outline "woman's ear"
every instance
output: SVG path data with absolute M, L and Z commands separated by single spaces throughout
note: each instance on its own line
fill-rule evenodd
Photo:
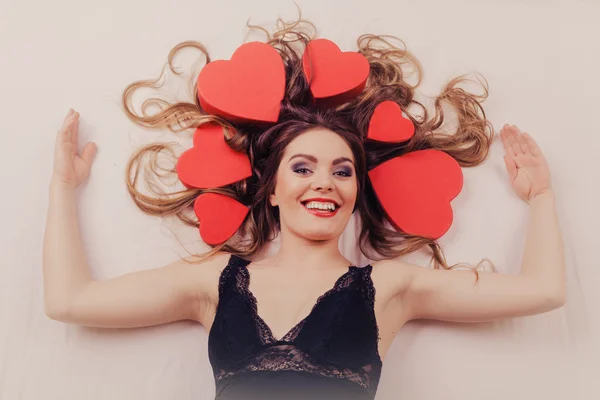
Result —
M 269 198 L 270 202 L 270 203 L 273 207 L 278 206 L 277 200 L 275 194 L 273 194 L 275 193 L 271 194 Z

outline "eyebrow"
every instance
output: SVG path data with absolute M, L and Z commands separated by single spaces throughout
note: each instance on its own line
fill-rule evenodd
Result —
M 317 163 L 318 161 L 316 157 L 312 155 L 306 154 L 296 154 L 291 157 L 290 157 L 289 161 L 293 160 L 295 158 L 302 157 L 307 159 L 312 162 Z M 332 165 L 336 165 L 341 163 L 347 161 L 353 164 L 354 166 L 354 163 L 350 158 L 346 157 L 341 157 L 337 158 L 332 161 Z

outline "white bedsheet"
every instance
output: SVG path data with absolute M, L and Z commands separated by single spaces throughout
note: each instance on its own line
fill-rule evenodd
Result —
M 151 140 L 175 140 L 172 135 L 147 132 L 130 124 L 120 109 L 121 92 L 131 81 L 157 77 L 169 50 L 180 41 L 194 39 L 206 43 L 213 59 L 227 58 L 244 39 L 246 21 L 268 24 L 280 15 L 288 19 L 296 17 L 293 2 L 265 1 L 105 1 L 94 3 L 76 1 L 24 2 L 4 0 L 0 3 L 0 75 L 3 152 L 0 161 L 2 226 L 0 245 L 0 400 L 145 399 L 209 400 L 214 396 L 214 385 L 207 354 L 207 333 L 197 324 L 181 323 L 136 330 L 105 330 L 69 326 L 49 320 L 43 313 L 41 250 L 55 133 L 70 106 L 81 112 L 81 142 L 96 140 L 99 150 L 90 180 L 80 190 L 80 225 L 91 267 L 97 278 L 106 278 L 137 270 L 161 266 L 184 254 L 168 228 L 193 249 L 201 249 L 196 232 L 143 215 L 131 202 L 124 185 L 124 169 L 128 156 L 140 145 Z M 398 335 L 386 359 L 377 399 L 598 399 L 597 375 L 598 295 L 599 183 L 600 130 L 597 123 L 600 61 L 599 28 L 600 3 L 592 1 L 393 1 L 297 1 L 306 17 L 317 24 L 321 36 L 332 39 L 346 49 L 352 49 L 357 37 L 366 32 L 400 36 L 425 67 L 424 94 L 433 97 L 452 76 L 478 70 L 489 80 L 491 92 L 484 108 L 498 130 L 507 121 L 532 134 L 546 153 L 552 169 L 567 250 L 569 299 L 564 309 L 534 317 L 481 325 L 411 323 Z M 522 254 L 527 208 L 513 195 L 506 181 L 500 143 L 496 143 L 486 164 L 465 171 L 465 188 L 453 204 L 457 218 L 442 243 L 450 263 L 490 258 L 504 274 L 517 272 Z M 358 264 L 369 262 L 357 254 L 352 225 L 340 243 L 345 254 Z M 175 60 L 180 69 L 190 68 L 198 54 L 190 52 Z M 426 254 L 413 254 L 408 260 L 426 264 Z

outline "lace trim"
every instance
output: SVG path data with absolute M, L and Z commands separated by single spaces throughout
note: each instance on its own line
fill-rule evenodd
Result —
M 291 328 L 281 339 L 276 339 L 270 327 L 262 318 L 258 313 L 257 299 L 249 289 L 250 279 L 250 273 L 246 267 L 249 263 L 241 265 L 244 267 L 239 269 L 241 273 L 237 275 L 236 283 L 236 287 L 244 297 L 249 301 L 254 319 L 259 327 L 259 331 L 261 338 L 265 344 L 268 344 L 293 341 L 297 336 L 308 319 L 313 313 L 316 307 L 326 298 L 337 292 L 348 288 L 354 280 L 354 272 L 357 268 L 354 266 L 350 266 L 347 272 L 338 278 L 331 289 L 319 296 L 308 315 Z
M 226 266 L 221 272 L 219 280 L 219 298 L 223 298 L 225 289 L 226 290 L 227 287 L 231 287 L 231 285 L 227 285 L 227 282 L 233 277 L 231 276 L 237 275 L 237 271 L 239 266 L 249 262 L 239 257 L 232 255 L 229 260 L 228 264 Z
M 376 390 L 378 373 L 374 373 L 375 366 L 369 364 L 358 370 L 353 370 L 346 368 L 324 367 L 320 365 L 308 354 L 295 347 L 293 344 L 280 344 L 268 348 L 263 352 L 255 357 L 252 363 L 239 370 L 231 371 L 220 370 L 215 376 L 217 382 L 240 374 L 244 372 L 255 372 L 259 371 L 266 372 L 289 371 L 307 373 L 324 377 L 340 379 L 350 382 L 357 385 L 370 392 Z
M 373 282 L 371 276 L 373 266 L 370 264 L 362 268 L 364 272 L 362 276 L 366 284 L 360 285 L 362 293 L 363 293 L 368 303 L 370 311 L 371 310 L 373 311 L 370 313 L 370 319 L 372 323 L 376 330 L 377 344 L 378 344 L 380 340 L 379 329 L 374 309 L 375 305 L 375 300 L 376 290 Z M 378 349 L 378 346 L 376 346 L 376 351 L 377 357 L 381 360 Z

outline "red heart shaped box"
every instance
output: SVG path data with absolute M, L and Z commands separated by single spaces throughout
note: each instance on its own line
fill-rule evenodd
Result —
M 283 61 L 279 53 L 270 45 L 260 42 L 251 42 L 242 45 L 235 51 L 230 60 L 218 60 L 209 63 L 200 71 L 197 82 L 197 90 L 200 103 L 207 113 L 220 116 L 234 122 L 253 122 L 266 123 L 277 122 L 285 89 L 285 73 Z
M 451 226 L 453 219 L 453 213 L 450 203 L 461 191 L 463 184 L 463 175 L 459 164 L 449 155 L 440 151 L 430 149 L 412 152 L 387 161 L 369 171 L 369 177 L 377 197 L 388 215 L 393 225 L 397 228 L 407 233 L 437 239 L 444 235 Z
M 195 130 L 193 141 L 193 147 L 183 152 L 179 157 L 176 168 L 180 180 L 187 188 L 198 188 L 202 189 L 213 188 L 227 185 L 252 176 L 251 164 L 247 155 L 233 150 L 225 141 L 223 127 L 216 125 L 205 125 Z
M 356 52 L 342 52 L 336 44 L 326 39 L 317 39 L 309 42 L 303 55 L 303 69 L 306 77 L 310 84 L 310 88 L 317 105 L 328 107 L 334 107 L 352 100 L 362 92 L 366 84 L 370 69 L 369 61 L 361 54 Z
M 383 101 L 376 107 L 374 112 L 370 119 L 367 138 L 383 142 L 394 143 L 403 142 L 408 140 L 414 135 L 415 129 L 414 124 L 408 119 L 403 116 L 401 107 L 395 101 Z
M 203 193 L 195 200 L 194 207 L 195 214 L 198 218 L 200 235 L 205 242 L 210 245 L 216 245 L 224 242 L 235 234 L 243 222 L 249 210 L 248 208 L 231 197 L 214 193 Z

